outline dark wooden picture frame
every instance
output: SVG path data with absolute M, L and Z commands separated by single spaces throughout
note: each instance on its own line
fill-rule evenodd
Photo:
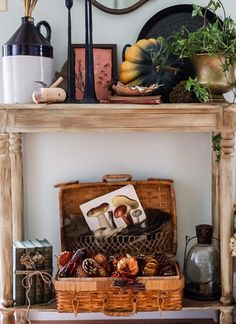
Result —
M 96 96 L 98 100 L 108 100 L 111 94 L 110 86 L 113 80 L 117 79 L 117 44 L 93 44 L 94 60 L 94 76 L 95 90 Z M 85 82 L 85 44 L 72 44 L 72 60 L 74 87 L 75 91 L 74 95 L 76 100 L 80 100 L 83 99 Z
M 117 15 L 121 14 L 125 14 L 135 10 L 141 6 L 149 0 L 139 0 L 137 3 L 130 6 L 126 8 L 120 9 L 115 9 L 105 6 L 98 1 L 96 0 L 92 0 L 92 4 L 96 7 L 105 12 L 112 14 L 117 14 Z

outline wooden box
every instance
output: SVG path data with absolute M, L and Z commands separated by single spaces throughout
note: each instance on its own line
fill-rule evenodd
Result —
M 143 254 L 147 255 L 154 254 L 161 259 L 174 258 L 176 251 L 177 230 L 176 225 L 176 208 L 175 197 L 172 180 L 164 179 L 150 179 L 142 181 L 134 181 L 130 175 L 105 175 L 102 182 L 90 183 L 71 183 L 56 185 L 60 188 L 59 197 L 60 205 L 61 239 L 62 250 L 75 250 L 82 247 L 92 250 L 96 253 L 107 253 L 111 255 L 126 253 L 133 255 Z M 108 315 L 124 316 L 131 315 L 138 311 L 180 310 L 182 307 L 183 297 L 184 279 L 178 263 L 174 261 L 176 270 L 173 276 L 138 277 L 138 282 L 145 284 L 145 290 L 139 290 L 114 287 L 112 283 L 112 278 L 56 278 L 55 283 L 57 306 L 58 312 L 102 312 Z M 148 232 L 138 233 L 122 233 L 98 243 L 96 239 L 84 222 L 82 213 L 79 206 L 90 200 L 120 188 L 128 184 L 133 185 L 147 217 L 146 224 Z

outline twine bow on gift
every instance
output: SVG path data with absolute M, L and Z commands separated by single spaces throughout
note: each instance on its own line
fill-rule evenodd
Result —
M 27 323 L 31 324 L 31 322 L 29 318 L 28 317 L 28 313 L 30 309 L 31 303 L 29 296 L 29 293 L 32 286 L 32 280 L 33 276 L 40 276 L 42 281 L 47 285 L 50 287 L 52 286 L 53 278 L 51 274 L 45 271 L 40 271 L 37 270 L 33 271 L 17 271 L 26 274 L 26 275 L 22 280 L 22 285 L 26 290 L 26 298 L 28 306 L 26 312 L 25 318 L 26 322 Z M 50 269 L 46 271 L 52 271 L 52 269 Z M 54 299 L 50 301 L 48 302 L 51 303 Z
M 53 281 L 53 277 L 50 273 L 54 270 L 53 269 L 41 270 L 37 270 L 37 267 L 44 263 L 45 261 L 45 257 L 37 251 L 32 256 L 29 251 L 25 252 L 20 258 L 20 263 L 25 266 L 27 270 L 16 270 L 15 273 L 17 275 L 25 275 L 23 279 L 22 280 L 22 285 L 26 290 L 26 299 L 28 306 L 26 311 L 25 318 L 26 323 L 32 324 L 31 323 L 30 319 L 28 319 L 28 313 L 30 309 L 31 305 L 31 301 L 29 297 L 29 293 L 31 289 L 33 281 L 33 277 L 35 276 L 39 276 L 41 278 L 40 282 L 45 283 L 50 289 Z M 50 303 L 54 300 L 52 300 L 47 303 Z

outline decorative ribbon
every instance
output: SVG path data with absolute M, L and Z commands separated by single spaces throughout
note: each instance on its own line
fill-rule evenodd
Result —
M 31 303 L 29 296 L 29 293 L 32 286 L 32 280 L 33 276 L 40 276 L 43 282 L 49 286 L 50 287 L 51 287 L 53 280 L 53 278 L 51 274 L 47 272 L 49 272 L 53 270 L 52 269 L 41 271 L 21 271 L 17 270 L 16 273 L 17 274 L 26 274 L 26 275 L 22 280 L 22 285 L 26 290 L 26 298 L 28 305 L 25 316 L 25 322 L 31 324 L 31 322 L 29 318 L 28 319 L 28 314 L 30 309 Z M 48 304 L 55 300 L 54 299 L 50 301 L 49 300 Z
M 15 270 L 15 274 L 18 275 L 26 275 L 31 274 L 37 272 L 41 272 L 43 271 L 35 270 Z M 53 268 L 49 269 L 42 270 L 44 271 L 42 272 L 51 273 L 53 270 Z

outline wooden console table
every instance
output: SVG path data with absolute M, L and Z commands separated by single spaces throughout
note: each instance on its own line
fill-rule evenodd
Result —
M 8 105 L 0 104 L 0 226 L 1 230 L 0 241 L 0 284 L 3 296 L 1 309 L 2 313 L 2 323 L 7 324 L 14 323 L 14 312 L 23 308 L 13 307 L 12 286 L 12 275 L 13 271 L 12 258 L 12 240 L 23 239 L 23 198 L 22 145 L 21 133 L 57 132 L 81 132 L 85 131 L 94 132 L 158 132 L 162 131 L 197 132 L 221 132 L 222 138 L 221 144 L 220 181 L 220 197 L 219 201 L 220 209 L 219 217 L 213 214 L 213 225 L 220 228 L 220 235 L 222 286 L 222 296 L 219 302 L 189 302 L 185 301 L 183 309 L 211 309 L 220 310 L 220 324 L 233 324 L 233 262 L 229 249 L 229 240 L 233 230 L 233 206 L 234 202 L 233 191 L 234 177 L 233 173 L 234 165 L 233 155 L 234 147 L 234 133 L 236 129 L 236 104 L 226 108 L 219 105 L 199 104 L 172 104 L 150 105 L 88 104 L 16 105 Z M 55 307 L 33 306 L 34 310 L 48 310 L 55 311 Z

